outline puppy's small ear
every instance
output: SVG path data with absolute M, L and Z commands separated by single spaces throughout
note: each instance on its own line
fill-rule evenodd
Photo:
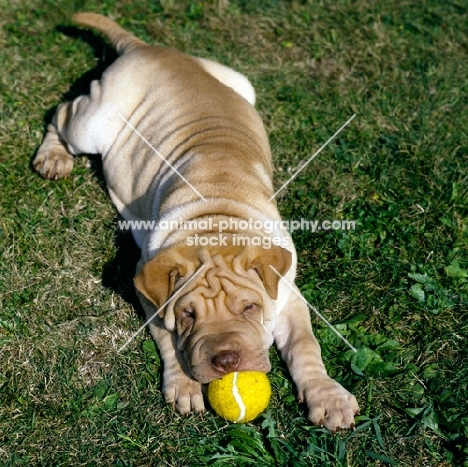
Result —
M 265 249 L 259 246 L 259 247 L 248 248 L 244 254 L 243 263 L 244 270 L 254 269 L 260 277 L 268 294 L 272 299 L 276 300 L 278 296 L 278 286 L 281 276 L 285 275 L 291 266 L 292 262 L 292 254 L 287 250 L 278 246 L 273 246 L 269 249 Z
M 189 269 L 193 271 L 196 266 L 193 264 L 194 258 L 188 258 L 179 245 L 174 245 L 160 252 L 147 262 L 144 265 L 136 275 L 134 279 L 134 284 L 137 290 L 154 305 L 159 309 L 168 301 L 175 287 L 175 284 L 178 278 L 186 275 Z M 164 309 L 158 314 L 162 318 L 166 314 Z
M 185 274 L 181 265 L 176 265 L 172 262 L 162 262 L 157 256 L 147 262 L 135 277 L 134 284 L 137 290 L 142 294 L 154 305 L 158 308 L 165 304 L 174 290 L 177 277 Z M 161 311 L 160 316 L 164 317 L 164 311 Z

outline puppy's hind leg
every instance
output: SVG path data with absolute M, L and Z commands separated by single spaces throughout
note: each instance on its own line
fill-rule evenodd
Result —
M 93 154 L 102 154 L 102 151 L 111 146 L 113 139 L 124 124 L 119 118 L 115 109 L 102 105 L 101 83 L 94 80 L 91 84 L 90 95 L 83 95 L 70 102 L 66 102 L 59 105 L 42 143 L 32 164 L 35 170 L 39 172 L 44 178 L 55 179 L 66 177 L 71 171 L 73 167 L 73 156 L 84 153 Z
M 61 105 L 54 117 L 53 122 L 48 125 L 47 133 L 32 163 L 33 168 L 45 178 L 55 180 L 67 177 L 70 173 L 73 167 L 73 156 L 69 151 L 65 142 L 61 137 L 59 133 L 57 124 L 60 108 L 66 103 Z

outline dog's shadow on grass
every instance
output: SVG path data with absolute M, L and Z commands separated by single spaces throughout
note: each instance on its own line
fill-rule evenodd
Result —
M 76 80 L 69 89 L 62 97 L 62 101 L 67 101 L 72 100 L 83 94 L 88 94 L 90 89 L 90 85 L 93 80 L 100 79 L 103 72 L 119 57 L 114 48 L 110 45 L 99 35 L 91 31 L 73 26 L 58 26 L 56 30 L 71 38 L 84 42 L 92 48 L 95 57 L 98 61 L 95 67 L 87 71 Z
M 102 285 L 121 296 L 126 302 L 132 305 L 141 321 L 146 321 L 146 316 L 144 311 L 136 294 L 133 282 L 136 266 L 140 258 L 140 250 L 136 244 L 131 234 L 117 230 L 114 239 L 117 251 L 113 259 L 105 264 L 102 271 Z

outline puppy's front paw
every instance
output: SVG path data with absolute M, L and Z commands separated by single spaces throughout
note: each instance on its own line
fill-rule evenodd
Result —
M 176 408 L 183 416 L 191 412 L 203 412 L 205 409 L 201 383 L 186 376 L 186 375 L 180 374 L 176 378 L 164 379 L 163 392 L 166 402 L 174 404 Z
M 70 173 L 73 167 L 73 156 L 67 151 L 65 147 L 59 145 L 55 145 L 49 149 L 47 144 L 43 144 L 40 148 L 32 163 L 34 169 L 38 172 L 45 178 L 55 180 L 67 177 Z
M 340 428 L 349 429 L 354 427 L 354 415 L 359 412 L 359 407 L 355 397 L 334 380 L 325 376 L 326 377 L 310 380 L 306 383 L 304 388 L 299 394 L 299 402 L 305 401 L 309 409 L 309 413 L 308 417 L 314 425 L 324 426 L 335 434 Z

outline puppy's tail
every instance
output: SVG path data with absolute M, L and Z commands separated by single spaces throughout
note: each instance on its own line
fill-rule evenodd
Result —
M 103 15 L 92 13 L 77 13 L 72 16 L 73 21 L 79 24 L 100 30 L 110 41 L 116 49 L 118 53 L 122 55 L 140 47 L 147 46 L 147 44 L 122 28 L 113 21 Z

